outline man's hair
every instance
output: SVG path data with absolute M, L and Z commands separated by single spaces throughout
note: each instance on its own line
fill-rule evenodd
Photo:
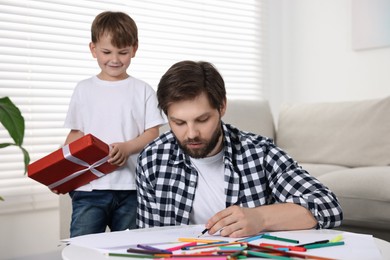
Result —
M 159 108 L 163 110 L 166 115 L 170 104 L 179 101 L 192 100 L 204 93 L 207 95 L 210 105 L 219 111 L 226 101 L 226 92 L 223 78 L 215 67 L 211 63 L 202 61 L 196 62 L 187 60 L 179 62 L 171 66 L 168 70 L 162 77 L 158 85 L 157 94 Z
M 91 41 L 96 44 L 103 35 L 107 35 L 111 36 L 111 41 L 112 45 L 118 48 L 122 48 L 130 46 L 138 46 L 138 32 L 136 24 L 132 18 L 128 15 L 122 12 L 117 12 L 107 11 L 101 13 L 95 17 L 91 27 Z

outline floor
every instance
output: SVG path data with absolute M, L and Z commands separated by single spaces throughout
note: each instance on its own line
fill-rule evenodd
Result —
M 13 258 L 5 259 L 3 260 L 62 260 L 61 254 L 62 248 L 59 248 L 58 250 L 51 252 L 43 253 L 45 254 L 30 255 L 22 257 Z

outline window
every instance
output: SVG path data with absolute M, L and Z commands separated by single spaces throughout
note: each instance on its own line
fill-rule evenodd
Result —
M 32 162 L 59 148 L 64 142 L 68 130 L 62 127 L 73 89 L 78 81 L 98 73 L 98 66 L 89 52 L 90 26 L 95 16 L 102 11 L 109 10 L 126 12 L 136 21 L 139 31 L 139 49 L 128 72 L 135 77 L 145 80 L 155 88 L 164 72 L 175 62 L 186 59 L 211 61 L 220 70 L 225 80 L 229 98 L 242 99 L 261 98 L 261 32 L 263 2 L 255 0 L 242 1 L 238 0 L 166 1 L 149 0 L 129 1 L 110 0 L 102 2 L 98 1 L 66 0 L 0 1 L 0 97 L 7 96 L 21 109 L 26 125 L 24 147 L 29 151 Z M 57 207 L 58 203 L 57 195 L 52 194 L 45 186 L 30 179 L 23 174 L 22 154 L 18 148 L 0 148 L 0 194 L 7 201 L 0 203 L 1 213 Z M 0 143 L 12 140 L 4 128 L 0 125 Z

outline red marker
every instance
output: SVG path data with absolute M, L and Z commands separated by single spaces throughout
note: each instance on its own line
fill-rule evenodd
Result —
M 196 246 L 197 244 L 197 242 L 191 242 L 184 244 L 169 248 L 165 249 L 166 250 L 171 252 L 174 251 L 182 249 L 183 247 Z
M 285 245 L 273 244 L 265 243 L 261 243 L 260 246 L 265 247 L 271 247 L 275 249 L 282 248 L 287 248 L 292 251 L 304 252 L 307 251 L 306 248 L 302 247 L 294 246 Z

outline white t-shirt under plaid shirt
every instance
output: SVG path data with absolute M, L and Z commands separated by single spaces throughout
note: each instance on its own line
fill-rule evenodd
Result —
M 190 158 L 192 164 L 196 169 L 198 174 L 197 191 L 194 198 L 192 208 L 190 215 L 190 224 L 204 224 L 218 211 L 225 209 L 225 205 L 224 180 L 224 170 L 225 170 L 223 162 L 223 150 L 215 155 L 199 159 Z
M 231 125 L 222 123 L 224 137 L 223 160 L 225 169 L 224 174 L 224 189 L 226 200 L 225 207 L 235 204 L 250 208 L 277 203 L 289 202 L 297 204 L 309 209 L 318 222 L 317 228 L 332 228 L 340 225 L 343 216 L 341 207 L 335 195 L 325 186 L 304 170 L 289 156 L 274 144 L 271 139 L 239 130 Z M 189 224 L 194 198 L 197 191 L 198 174 L 196 168 L 192 165 L 189 157 L 179 147 L 177 141 L 172 132 L 167 132 L 148 145 L 140 154 L 137 164 L 136 175 L 138 198 L 137 225 L 142 228 L 147 227 Z

